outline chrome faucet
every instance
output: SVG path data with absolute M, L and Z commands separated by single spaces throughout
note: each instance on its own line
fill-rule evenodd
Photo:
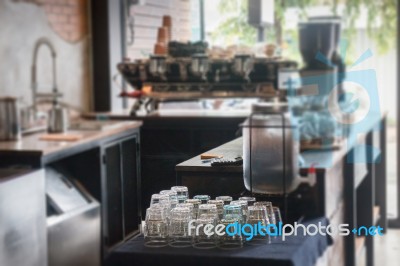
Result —
M 37 106 L 39 98 L 53 98 L 54 103 L 57 103 L 57 97 L 63 96 L 58 92 L 57 84 L 56 67 L 56 58 L 57 56 L 56 51 L 52 43 L 47 38 L 43 37 L 36 41 L 34 48 L 33 55 L 32 67 L 31 78 L 31 86 L 33 94 L 32 105 L 35 115 L 37 114 Z M 37 59 L 39 50 L 42 45 L 49 47 L 52 58 L 52 72 L 53 80 L 52 89 L 52 93 L 39 93 L 38 90 L 39 88 L 37 80 Z

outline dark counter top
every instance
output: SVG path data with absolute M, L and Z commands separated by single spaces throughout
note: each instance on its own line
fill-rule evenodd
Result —
M 329 168 L 331 168 L 340 163 L 350 150 L 359 144 L 361 145 L 365 143 L 367 133 L 374 131 L 379 131 L 381 126 L 381 120 L 384 116 L 375 116 L 369 122 L 368 127 L 364 127 L 364 132 L 359 134 L 354 134 L 355 138 L 354 139 L 344 138 L 341 140 L 339 148 L 327 149 L 315 149 L 301 152 L 301 155 L 304 160 L 304 164 L 301 166 L 300 171 L 306 174 L 306 170 L 313 164 L 317 164 L 315 166 L 316 170 L 322 172 Z M 200 159 L 200 155 L 199 155 L 176 165 L 175 169 L 179 172 L 189 171 L 196 172 L 243 172 L 242 166 L 215 167 L 211 167 L 210 162 L 204 162 Z M 204 153 L 209 153 L 221 155 L 225 158 L 232 159 L 243 154 L 243 138 L 238 138 Z M 374 154 L 374 158 L 378 157 L 379 153 Z
M 337 150 L 318 150 L 300 153 L 304 160 L 304 165 L 300 169 L 302 171 L 306 171 L 312 163 L 318 162 L 319 163 L 315 166 L 317 171 L 325 171 L 327 167 L 333 165 L 344 157 L 346 153 L 345 146 Z M 199 155 L 177 165 L 175 169 L 179 172 L 183 171 L 206 172 L 234 172 L 239 173 L 243 172 L 243 166 L 234 166 L 212 167 L 209 161 L 205 160 L 201 160 Z M 243 150 L 243 139 L 241 137 L 206 152 L 207 153 L 222 155 L 225 158 L 234 158 L 238 156 L 242 156 Z

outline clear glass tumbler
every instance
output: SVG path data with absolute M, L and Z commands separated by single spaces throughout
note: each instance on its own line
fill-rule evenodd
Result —
M 268 224 L 267 221 L 266 209 L 265 206 L 249 206 L 248 209 L 247 218 L 246 223 L 254 226 L 252 230 L 254 230 L 253 235 L 253 237 L 250 242 L 253 244 L 265 244 L 269 243 L 270 239 L 267 229 Z M 254 225 L 257 225 L 256 228 Z M 249 229 L 251 228 L 247 228 L 245 229 Z
M 196 220 L 196 230 L 193 245 L 194 248 L 203 249 L 208 249 L 215 248 L 217 245 L 217 238 L 216 234 L 212 231 L 212 233 L 208 233 L 207 226 L 212 225 L 215 229 L 216 223 L 215 216 L 213 215 L 207 215 L 205 214 L 201 216 Z
M 240 206 L 242 210 L 243 222 L 245 222 L 246 221 L 248 205 L 247 201 L 241 200 L 235 200 L 230 203 L 231 204 L 229 205 Z
M 188 247 L 192 245 L 193 235 L 189 233 L 189 223 L 192 218 L 192 211 L 187 207 L 176 207 L 171 210 L 171 216 L 169 226 L 169 245 L 173 247 Z
M 224 208 L 223 210 L 224 206 L 224 202 L 221 200 L 210 200 L 209 199 L 208 204 L 212 204 L 216 205 L 217 209 L 218 216 L 218 220 L 221 220 L 223 218 Z
M 240 197 L 239 200 L 247 201 L 248 205 L 249 206 L 253 206 L 256 201 L 256 198 L 254 197 Z
M 144 236 L 145 246 L 152 247 L 162 247 L 168 245 L 168 224 L 166 216 L 166 209 L 160 205 L 156 205 L 151 207 L 146 210 L 146 214 L 144 232 Z
M 176 192 L 179 203 L 183 203 L 185 199 L 189 199 L 189 195 L 188 188 L 185 186 L 174 186 L 170 188 L 172 189 L 171 190 Z M 182 199 L 183 201 L 183 202 L 180 202 Z
M 245 221 L 243 221 L 243 216 L 242 207 L 238 205 L 226 205 L 225 204 L 224 209 L 223 219 L 231 221 L 232 220 L 236 221 L 241 224 Z
M 219 236 L 218 243 L 218 247 L 222 249 L 232 249 L 241 248 L 243 245 L 243 240 L 242 235 L 237 232 L 237 228 L 233 227 L 228 227 L 228 231 L 232 233 L 232 235 L 228 235 L 225 231 L 225 235 Z M 219 224 L 223 224 L 226 227 L 232 224 L 238 223 L 239 222 L 235 219 L 231 218 L 232 219 L 227 218 L 229 219 L 222 219 Z M 229 206 L 232 207 L 236 207 L 234 206 Z M 240 207 L 239 210 L 240 212 Z
M 258 202 L 255 202 L 254 206 L 263 206 L 267 209 L 266 210 L 268 221 L 271 224 L 276 224 L 275 220 L 275 216 L 274 214 L 272 202 L 266 201 L 262 201 Z
M 281 213 L 279 208 L 277 207 L 273 207 L 273 211 L 275 219 L 275 224 L 278 226 L 279 223 L 282 222 Z
M 164 195 L 168 195 L 170 199 L 171 208 L 177 207 L 176 206 L 177 203 L 178 205 L 178 200 L 177 193 L 175 191 L 169 190 L 163 190 L 158 194 Z
M 189 208 L 191 213 L 191 218 L 193 219 L 197 219 L 195 218 L 197 215 L 197 211 L 195 214 L 194 204 L 190 203 L 178 203 L 176 207 L 184 207 Z
M 219 200 L 220 200 L 224 201 L 224 205 L 229 205 L 230 203 L 233 199 L 231 196 L 219 196 L 214 199 Z
M 197 219 L 197 215 L 199 206 L 201 203 L 202 202 L 198 199 L 189 199 L 185 200 L 185 203 L 188 203 L 193 204 L 194 207 L 193 212 L 193 219 Z
M 214 218 L 216 222 L 219 220 L 218 217 L 218 213 L 217 206 L 214 204 L 200 204 L 199 207 L 197 217 L 200 218 L 203 216 L 205 216 L 214 217 Z
M 150 207 L 151 206 L 154 204 L 162 202 L 169 201 L 169 196 L 167 195 L 155 194 L 154 193 L 151 197 Z
M 205 204 L 209 201 L 207 200 L 210 200 L 210 196 L 208 195 L 197 195 L 192 198 L 194 199 L 199 199 L 201 202 L 201 204 Z

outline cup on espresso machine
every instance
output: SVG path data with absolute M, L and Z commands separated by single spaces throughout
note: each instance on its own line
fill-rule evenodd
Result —
M 164 80 L 166 79 L 165 74 L 167 70 L 167 66 L 166 57 L 162 55 L 152 55 L 150 58 L 149 70 L 152 76 L 160 77 L 163 81 Z
M 207 55 L 205 54 L 193 54 L 192 57 L 190 68 L 191 72 L 194 76 L 201 77 L 202 80 L 206 80 L 207 79 L 206 75 L 210 68 L 209 65 L 209 60 Z
M 247 54 L 236 54 L 233 60 L 233 69 L 234 73 L 246 80 L 249 80 L 249 75 L 253 68 L 254 61 L 252 56 Z

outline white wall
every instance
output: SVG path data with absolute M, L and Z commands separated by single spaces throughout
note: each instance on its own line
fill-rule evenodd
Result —
M 10 0 L 0 0 L 0 96 L 4 96 L 8 95 L 22 97 L 30 104 L 32 95 L 30 81 L 31 75 L 31 68 L 34 45 L 37 39 L 43 36 L 49 38 L 56 48 L 57 54 L 57 74 L 59 90 L 64 93 L 63 101 L 81 108 L 89 109 L 90 86 L 89 85 L 89 60 L 88 41 L 86 37 L 77 43 L 70 43 L 63 40 L 52 30 L 50 26 L 44 10 L 37 5 L 28 3 L 17 3 Z M 51 57 L 46 47 L 42 47 L 39 53 L 38 76 L 38 83 L 45 85 L 51 85 Z

